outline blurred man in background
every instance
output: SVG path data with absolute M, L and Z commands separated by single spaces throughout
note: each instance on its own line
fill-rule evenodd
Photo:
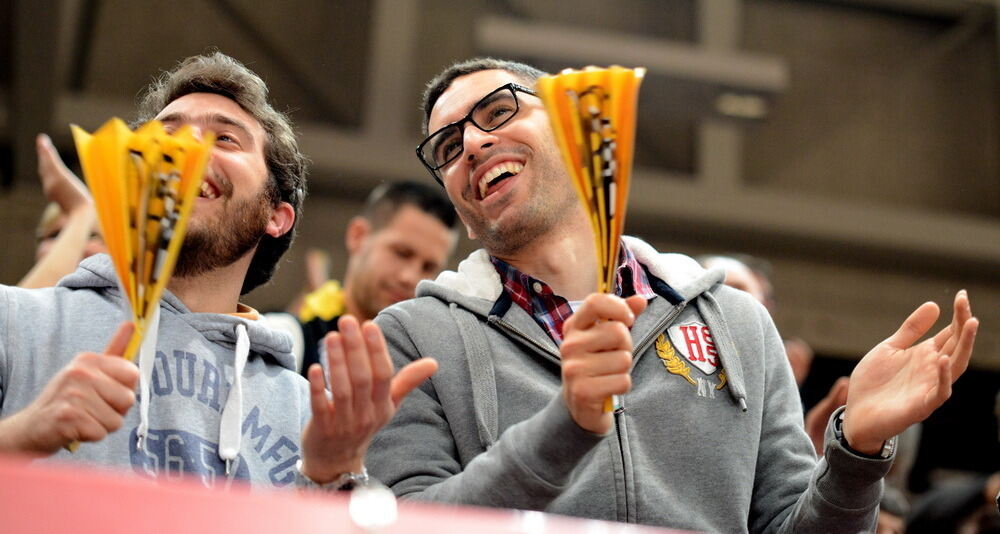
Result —
M 379 185 L 370 193 L 362 213 L 351 219 L 347 226 L 345 238 L 348 260 L 342 286 L 333 280 L 326 281 L 325 268 L 321 253 L 310 251 L 307 261 L 307 277 L 316 288 L 289 309 L 298 318 L 286 313 L 272 313 L 267 315 L 269 321 L 292 334 L 295 355 L 303 375 L 313 363 L 320 363 L 319 344 L 328 332 L 337 331 L 338 319 L 346 313 L 362 321 L 373 319 L 385 307 L 413 297 L 418 281 L 435 277 L 443 269 L 457 242 L 457 216 L 446 196 L 438 189 L 424 183 L 405 181 Z

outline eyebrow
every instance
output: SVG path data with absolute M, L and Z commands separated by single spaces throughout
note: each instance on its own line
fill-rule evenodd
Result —
M 489 104 L 504 97 L 505 95 L 509 95 L 508 91 L 500 91 L 508 84 L 506 84 L 495 89 L 490 93 L 484 96 L 479 100 L 475 102 L 463 118 L 443 126 L 430 135 L 434 135 L 450 127 L 453 127 L 467 118 L 472 114 L 474 109 L 480 106 Z M 432 145 L 432 152 L 436 152 L 438 148 L 443 140 Z
M 211 113 L 203 118 L 209 124 L 219 124 L 232 127 L 240 131 L 241 136 L 248 140 L 247 148 L 253 148 L 255 141 L 254 137 L 246 124 L 225 114 L 217 113 Z M 175 112 L 156 119 L 162 123 L 181 124 L 185 124 L 194 122 L 193 118 L 189 115 L 179 112 Z

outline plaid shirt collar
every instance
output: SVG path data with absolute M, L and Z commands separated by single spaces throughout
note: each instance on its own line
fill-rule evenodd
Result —
M 561 344 L 563 324 L 574 312 L 566 299 L 554 293 L 549 285 L 522 272 L 498 258 L 490 256 L 491 261 L 499 274 L 506 294 L 535 320 L 557 344 Z M 648 278 L 645 270 L 630 250 L 622 243 L 615 285 L 615 294 L 624 297 L 639 295 L 649 300 L 657 296 Z

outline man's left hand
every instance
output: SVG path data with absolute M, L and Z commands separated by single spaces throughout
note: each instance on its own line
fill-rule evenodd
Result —
M 373 435 L 392 418 L 404 397 L 437 370 L 437 362 L 429 358 L 423 358 L 407 365 L 393 377 L 393 368 L 384 338 L 378 326 L 370 322 L 360 325 L 353 316 L 341 316 L 338 324 L 339 332 L 330 332 L 324 340 L 328 363 L 329 381 L 332 397 L 326 391 L 320 364 L 313 364 L 308 371 L 312 411 L 313 415 L 302 434 L 303 474 L 318 483 L 330 482 L 343 473 L 361 473 L 365 453 Z
M 909 316 L 897 332 L 871 350 L 859 363 L 851 375 L 843 427 L 844 435 L 850 447 L 861 453 L 875 455 L 881 450 L 883 443 L 912 425 L 925 419 L 950 397 L 952 384 L 967 369 L 979 323 L 972 315 L 967 293 L 963 289 L 955 296 L 953 321 L 935 336 L 916 345 L 912 345 L 931 328 L 939 316 L 939 307 L 931 301 L 923 304 Z

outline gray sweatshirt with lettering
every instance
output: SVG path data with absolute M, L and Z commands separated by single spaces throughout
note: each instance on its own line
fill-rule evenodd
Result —
M 148 478 L 165 477 L 181 472 L 196 476 L 209 486 L 227 486 L 236 479 L 263 486 L 283 486 L 296 483 L 301 431 L 310 414 L 307 382 L 295 372 L 289 336 L 270 330 L 263 322 L 227 315 L 190 312 L 178 298 L 166 291 L 161 303 L 159 325 L 153 346 L 138 359 L 143 378 L 136 405 L 128 412 L 123 427 L 99 442 L 81 444 L 75 453 L 62 451 L 45 461 L 77 461 L 96 465 L 122 468 Z M 121 297 L 109 256 L 99 255 L 85 260 L 76 272 L 63 279 L 56 288 L 26 290 L 0 285 L 0 418 L 18 412 L 35 399 L 52 377 L 80 351 L 101 352 L 124 317 Z
M 437 358 L 441 370 L 406 399 L 394 419 L 374 439 L 366 461 L 371 472 L 401 496 L 424 500 L 524 509 L 709 532 L 855 533 L 873 530 L 884 475 L 892 461 L 860 458 L 829 438 L 825 458 L 817 462 L 805 431 L 798 393 L 778 335 L 766 311 L 747 294 L 721 285 L 722 272 L 707 272 L 686 256 L 658 253 L 640 240 L 627 239 L 625 243 L 647 269 L 657 293 L 631 330 L 635 351 L 631 391 L 623 396 L 609 435 L 587 433 L 573 422 L 559 394 L 560 366 L 558 347 L 532 317 L 503 294 L 500 279 L 484 251 L 473 253 L 458 269 L 418 286 L 418 298 L 389 307 L 375 320 L 384 330 L 397 367 L 422 356 Z

